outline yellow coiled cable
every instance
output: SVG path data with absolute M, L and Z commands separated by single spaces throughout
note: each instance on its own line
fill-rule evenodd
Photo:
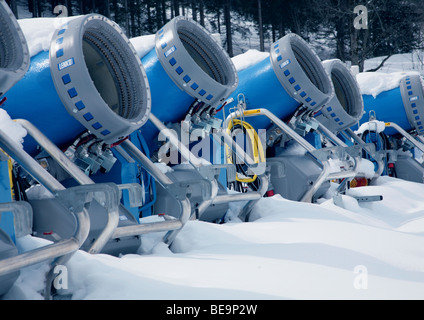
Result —
M 232 127 L 239 125 L 243 127 L 247 133 L 252 145 L 253 153 L 253 159 L 256 163 L 265 162 L 265 157 L 264 150 L 262 144 L 256 131 L 250 124 L 244 121 L 238 119 L 234 119 L 229 122 L 227 129 L 227 134 L 231 134 Z M 236 180 L 240 182 L 249 183 L 254 182 L 257 178 L 256 174 L 249 178 L 241 178 L 236 175 Z M 230 149 L 226 144 L 226 153 L 227 163 L 233 164 L 232 153 Z

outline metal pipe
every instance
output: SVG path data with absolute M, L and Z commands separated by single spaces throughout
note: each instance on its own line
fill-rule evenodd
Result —
M 242 113 L 237 111 L 230 114 L 225 121 L 224 125 L 228 126 L 228 122 L 233 118 L 242 116 L 249 117 L 263 115 L 267 117 L 288 135 L 302 146 L 307 152 L 312 153 L 317 150 L 317 149 L 308 142 L 280 119 L 267 109 L 255 109 L 253 110 L 246 110 Z M 355 177 L 359 159 L 355 158 L 355 169 L 351 171 L 340 172 L 334 173 L 330 173 L 330 165 L 328 161 L 322 161 L 323 169 L 320 175 L 311 188 L 305 193 L 301 199 L 302 202 L 312 202 L 313 195 L 314 195 L 322 184 L 327 180 Z M 322 126 L 324 132 L 337 143 L 344 147 L 348 146 L 337 137 L 333 133 Z
M 23 150 L 22 146 L 11 140 L 7 134 L 0 130 L 0 147 L 10 156 L 14 159 L 35 179 L 48 189 L 50 192 L 54 194 L 61 190 L 67 189 L 51 175 L 35 160 L 27 153 Z
M 30 122 L 24 119 L 16 119 L 15 121 L 27 130 L 28 134 L 32 136 L 37 143 L 72 177 L 81 185 L 89 185 L 96 183 L 88 176 L 73 162 L 49 139 L 37 128 Z M 99 253 L 110 239 L 119 222 L 119 211 L 117 207 L 116 209 L 108 210 L 108 220 L 106 225 L 102 232 L 87 252 L 92 254 Z M 109 198 L 113 197 L 112 192 L 108 194 Z M 102 187 L 100 191 L 105 191 L 105 187 Z M 118 204 L 120 199 L 115 199 Z
M 147 233 L 147 230 L 151 230 L 148 232 L 154 232 L 160 228 L 164 229 L 169 227 L 169 231 L 164 238 L 165 243 L 172 244 L 177 234 L 187 222 L 191 214 L 191 204 L 187 197 L 182 199 L 171 193 L 171 195 L 175 197 L 179 203 L 180 207 L 180 215 L 179 220 L 181 224 L 179 229 L 175 230 L 176 224 L 170 221 L 165 221 L 156 223 L 150 229 L 142 224 L 130 228 L 126 227 L 117 228 L 114 235 L 137 235 L 141 233 Z M 131 156 L 135 158 L 153 177 L 157 181 L 165 188 L 169 190 L 169 186 L 173 185 L 173 181 L 167 176 L 130 141 L 126 140 L 119 145 Z
M 65 240 L 20 254 L 17 256 L 5 259 L 0 261 L 0 276 L 20 270 L 22 268 L 51 259 L 52 259 L 70 254 L 78 250 L 88 236 L 90 225 L 90 220 L 87 211 L 83 207 L 82 211 L 75 213 L 75 217 L 77 220 L 77 228 L 73 237 L 69 239 Z
M 212 182 L 211 180 L 211 195 L 210 199 L 207 200 L 202 202 L 198 207 L 197 209 L 197 213 L 198 217 L 200 217 L 212 203 L 213 203 L 217 196 L 219 190 L 218 183 L 215 178 Z
M 121 145 L 114 147 L 118 149 L 123 148 L 127 153 L 138 161 L 154 178 L 157 181 L 163 186 L 165 187 L 172 184 L 174 182 L 166 175 L 146 156 L 131 142 L 126 139 Z
M 260 194 L 260 198 L 258 199 L 253 199 L 248 202 L 239 213 L 239 218 L 243 219 L 248 222 L 250 214 L 250 213 L 253 207 L 264 195 L 267 191 L 268 190 L 269 180 L 268 176 L 264 175 L 258 177 L 259 180 L 260 178 L 260 188 L 258 192 Z
M 261 199 L 263 195 L 259 192 L 254 191 L 254 192 L 241 193 L 235 194 L 230 194 L 220 195 L 215 198 L 212 202 L 212 204 L 219 205 L 217 204 L 222 204 L 231 202 L 246 201 L 259 200 Z
M 184 225 L 186 224 L 190 217 L 191 213 L 191 204 L 188 198 L 183 199 L 185 200 L 180 201 L 180 210 L 181 214 L 179 218 L 182 224 L 181 228 L 176 230 L 169 231 L 164 237 L 164 242 L 169 245 L 171 245 L 175 239 L 177 235 L 181 230 Z M 164 221 L 167 222 L 169 221 Z
M 397 124 L 392 122 L 386 122 L 385 125 L 387 127 L 391 127 L 398 131 L 401 134 L 411 142 L 415 145 L 414 146 L 421 150 L 423 153 L 424 151 L 424 144 L 418 141 L 411 135 Z
M 301 145 L 306 151 L 311 152 L 315 151 L 317 149 L 308 142 L 291 128 L 267 109 L 256 109 L 252 110 L 246 110 L 242 113 L 237 111 L 230 114 L 226 119 L 223 126 L 228 126 L 228 122 L 233 118 L 242 117 L 240 116 L 248 117 L 252 117 L 262 115 L 267 117 L 279 127 L 288 135 Z
M 157 232 L 176 230 L 182 228 L 183 224 L 178 218 L 174 220 L 170 220 L 157 222 L 147 223 L 117 228 L 114 232 L 112 236 L 113 239 L 116 239 L 129 236 L 133 236 Z
M 375 150 L 376 149 L 372 150 L 372 147 L 367 144 L 354 132 L 350 128 L 348 128 L 344 130 L 357 144 L 361 145 L 362 148 L 373 158 L 374 158 L 377 163 L 378 168 L 374 175 L 374 179 L 379 177 L 383 173 L 385 165 L 384 161 L 382 160 L 382 156 L 378 154 Z
M 421 136 L 417 135 L 416 137 L 419 141 L 420 139 L 420 142 L 424 143 L 424 138 Z
M 180 152 L 182 157 L 186 159 L 197 169 L 205 164 L 189 150 L 178 138 L 173 131 L 166 127 L 157 117 L 150 112 L 149 119 L 156 127 L 162 134 L 166 136 L 171 144 Z
M 344 142 L 339 138 L 332 132 L 326 127 L 321 123 L 319 123 L 319 125 L 318 129 L 334 142 L 338 145 L 344 147 L 348 147 L 346 143 Z
M 77 166 L 69 158 L 65 156 L 63 152 L 54 144 L 37 128 L 33 124 L 27 120 L 23 119 L 17 119 L 13 121 L 18 123 L 27 130 L 28 134 L 32 136 L 36 141 L 57 163 L 81 185 L 90 184 L 94 184 L 94 181 L 89 177 Z
M 302 197 L 300 201 L 302 202 L 306 202 L 311 203 L 314 195 L 322 184 L 326 181 L 330 173 L 330 166 L 328 161 L 325 161 L 321 164 L 323 165 L 323 169 L 320 175 L 313 185 L 311 187 Z

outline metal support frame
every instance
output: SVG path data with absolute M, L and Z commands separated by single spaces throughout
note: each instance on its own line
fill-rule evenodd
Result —
M 90 203 L 95 200 L 105 207 L 112 216 L 118 213 L 117 206 L 119 202 L 120 190 L 114 183 L 94 184 L 88 184 L 70 188 L 66 188 L 52 176 L 17 143 L 13 141 L 0 129 L 0 146 L 7 154 L 24 167 L 25 170 L 51 192 L 69 211 L 75 218 L 77 227 L 75 233 L 72 237 L 47 246 L 24 253 L 17 256 L 0 261 L 0 275 L 7 274 L 18 270 L 23 267 L 54 258 L 63 263 L 69 259 L 70 255 L 79 249 L 88 236 L 90 228 L 90 221 L 87 209 Z M 15 221 L 18 221 L 18 229 L 20 229 L 21 235 L 28 233 L 29 215 L 32 216 L 32 212 L 24 202 L 2 204 L 1 211 L 9 210 L 15 213 Z M 95 253 L 99 252 L 110 238 L 115 229 L 115 225 L 109 224 L 90 249 L 90 253 Z M 59 161 L 62 165 L 66 164 L 70 173 L 78 172 L 80 169 L 64 158 Z M 53 154 L 59 150 L 47 139 L 43 142 Z M 40 136 L 34 134 L 38 138 L 44 138 L 40 132 Z M 16 219 L 20 215 L 28 216 L 22 218 Z
M 32 232 L 33 214 L 31 205 L 27 202 L 23 201 L 16 201 L 14 202 L 0 203 L 0 220 L 1 218 L 1 212 L 10 212 L 13 214 L 15 233 L 15 237 L 17 238 L 31 234 Z
M 363 150 L 377 162 L 377 166 L 378 168 L 374 175 L 373 179 L 380 177 L 384 170 L 384 163 L 383 158 L 386 152 L 382 151 L 376 151 L 375 149 L 375 145 L 371 143 L 366 143 L 356 134 L 349 128 L 346 128 L 342 133 L 353 139 L 353 141 L 359 145 Z
M 114 191 L 109 190 L 109 196 L 105 196 L 105 200 L 98 202 L 108 210 L 108 221 L 105 228 L 95 242 L 87 252 L 94 254 L 99 253 L 110 239 L 115 239 L 127 236 L 135 236 L 143 234 L 161 231 L 174 231 L 181 228 L 188 219 L 186 210 L 190 211 L 190 204 L 182 200 L 181 207 L 181 217 L 178 221 L 165 221 L 166 223 L 157 222 L 151 225 L 141 224 L 132 226 L 118 227 L 119 219 L 119 202 L 121 190 L 128 188 L 131 201 L 135 206 L 139 198 L 137 194 L 141 195 L 143 191 L 139 185 L 133 184 L 118 185 Z M 17 120 L 54 160 L 81 185 L 92 185 L 96 183 L 69 159 L 65 156 L 61 150 L 54 144 L 40 131 L 27 120 L 19 119 Z M 126 146 L 125 151 L 138 160 L 153 177 L 160 183 L 166 186 L 172 185 L 174 183 L 165 175 L 143 154 L 129 141 L 124 141 L 121 145 Z M 170 244 L 172 238 L 168 235 L 164 241 Z M 115 147 L 119 150 L 121 146 Z M 108 184 L 112 188 L 113 184 Z
M 95 184 L 93 180 L 86 175 L 78 166 L 65 156 L 63 152 L 53 143 L 37 128 L 30 122 L 24 119 L 16 119 L 15 121 L 24 127 L 27 131 L 42 148 L 72 177 L 81 185 L 91 185 Z M 115 186 L 109 183 L 108 187 L 105 186 L 101 188 L 105 195 L 104 200 L 99 203 L 108 211 L 108 220 L 106 225 L 102 232 L 87 252 L 92 253 L 99 253 L 110 239 L 119 222 L 119 212 L 120 190 Z M 37 178 L 37 179 L 41 184 L 45 185 L 44 183 Z M 52 190 L 46 186 L 53 194 L 55 190 Z M 45 174 L 49 172 L 43 169 Z M 34 159 L 34 163 L 38 163 Z
M 236 111 L 228 115 L 222 127 L 227 127 L 229 122 L 234 118 L 245 117 L 265 116 L 269 119 L 291 138 L 295 141 L 315 158 L 322 163 L 323 167 L 322 173 L 308 191 L 301 197 L 301 202 L 312 202 L 313 196 L 322 184 L 326 181 L 336 179 L 353 177 L 357 174 L 359 157 L 357 155 L 357 151 L 355 148 L 349 149 L 341 140 L 336 137 L 336 141 L 343 144 L 345 146 L 331 148 L 317 149 L 270 111 L 266 109 L 251 109 L 253 110 Z M 340 172 L 331 172 L 331 167 L 329 161 L 333 156 L 340 158 L 341 154 L 345 154 L 354 155 L 355 162 L 354 169 Z M 335 136 L 329 130 L 330 135 Z
M 211 180 L 211 197 L 200 204 L 198 208 L 199 217 L 211 204 L 218 204 L 241 201 L 249 201 L 242 210 L 242 214 L 245 216 L 249 213 L 252 208 L 254 203 L 250 201 L 258 201 L 265 193 L 268 186 L 268 180 L 265 175 L 266 163 L 256 163 L 245 152 L 229 135 L 222 131 L 222 130 L 212 134 L 212 138 L 221 143 L 221 138 L 223 138 L 225 143 L 231 147 L 241 159 L 247 163 L 249 167 L 249 169 L 259 176 L 261 180 L 261 190 L 256 192 L 249 192 L 238 195 L 222 195 L 218 196 L 218 184 L 215 177 L 217 169 L 221 169 L 224 165 L 218 165 L 206 164 L 198 158 L 182 143 L 180 141 L 173 131 L 168 129 L 164 124 L 151 113 L 150 112 L 149 119 L 163 135 L 165 135 L 169 141 L 180 153 L 183 157 L 187 159 L 200 174 L 206 179 Z
M 406 131 L 394 122 L 388 122 L 384 124 L 386 127 L 390 127 L 396 130 L 404 137 L 408 140 L 416 147 L 423 152 L 424 152 L 424 143 L 416 139 Z
M 191 204 L 184 191 L 182 192 L 179 187 L 174 188 L 174 182 L 167 176 L 145 155 L 129 140 L 124 140 L 118 147 L 118 149 L 122 148 L 126 152 L 143 166 L 152 176 L 159 183 L 170 192 L 170 194 L 180 203 L 180 215 L 178 220 L 169 220 L 160 222 L 145 224 L 141 224 L 137 226 L 131 226 L 118 228 L 114 233 L 113 238 L 118 238 L 123 236 L 138 235 L 146 233 L 162 231 L 168 231 L 164 238 L 165 243 L 171 245 L 176 236 L 176 235 L 186 223 L 190 217 L 191 211 Z
M 20 254 L 14 257 L 8 258 L 0 261 L 0 275 L 3 275 L 18 271 L 22 268 L 51 259 L 56 259 L 56 263 L 64 263 L 79 249 L 86 239 L 89 233 L 90 225 L 90 221 L 87 210 L 89 204 L 93 199 L 93 188 L 89 189 L 79 186 L 71 188 L 57 191 L 56 196 L 67 207 L 69 211 L 75 218 L 77 223 L 77 227 L 73 236 L 55 243 L 26 252 Z

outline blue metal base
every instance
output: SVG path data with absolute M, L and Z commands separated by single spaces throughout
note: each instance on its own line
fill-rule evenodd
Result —
M 0 203 L 12 202 L 12 194 L 10 182 L 9 170 L 8 161 L 6 160 L 4 161 L 0 161 Z M 10 212 L 4 212 L 0 213 L 1 217 L 0 222 L 0 228 L 16 243 L 15 235 L 14 222 L 13 214 Z

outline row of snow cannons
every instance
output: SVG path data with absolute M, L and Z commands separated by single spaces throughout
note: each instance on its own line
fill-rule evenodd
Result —
M 8 292 L 24 267 L 48 260 L 52 269 L 46 276 L 45 298 L 49 299 L 59 293 L 53 286 L 54 268 L 67 262 L 77 250 L 114 255 L 137 253 L 145 234 L 160 232 L 169 247 L 189 219 L 223 223 L 233 219 L 248 221 L 253 207 L 261 198 L 278 194 L 290 200 L 312 203 L 329 192 L 331 181 L 338 183 L 334 201 L 350 187 L 370 182 L 388 170 L 388 158 L 396 154 L 367 137 L 372 136 L 372 129 L 356 134 L 353 127 L 366 122 L 370 128 L 377 121 L 365 119 L 364 105 L 378 116 L 396 117 L 407 101 L 403 87 L 392 93 L 392 97 L 371 99 L 361 95 L 355 78 L 340 60 L 331 60 L 322 62 L 306 42 L 295 34 L 289 34 L 272 45 L 269 58 L 239 72 L 226 52 L 211 34 L 197 23 L 183 17 L 175 17 L 156 33 L 154 49 L 141 58 L 116 23 L 96 13 L 70 19 L 54 32 L 49 50 L 30 56 L 24 34 L 4 0 L 0 0 L 0 31 L 0 63 L 0 104 L 15 123 L 27 132 L 23 143 L 17 143 L 0 126 L 1 169 L 2 174 L 0 236 L 0 296 Z M 410 121 L 422 106 L 415 101 L 415 106 L 404 107 L 407 121 L 401 123 L 406 134 L 417 143 L 410 134 L 419 134 L 420 123 Z M 51 240 L 47 246 L 24 252 L 18 251 L 17 240 L 29 235 Z M 420 103 L 423 98 L 421 82 L 411 76 L 405 78 L 405 88 L 411 87 Z M 376 163 L 370 172 L 361 162 L 365 161 Z M 381 129 L 376 134 L 386 142 Z M 388 105 L 394 107 L 388 115 Z

